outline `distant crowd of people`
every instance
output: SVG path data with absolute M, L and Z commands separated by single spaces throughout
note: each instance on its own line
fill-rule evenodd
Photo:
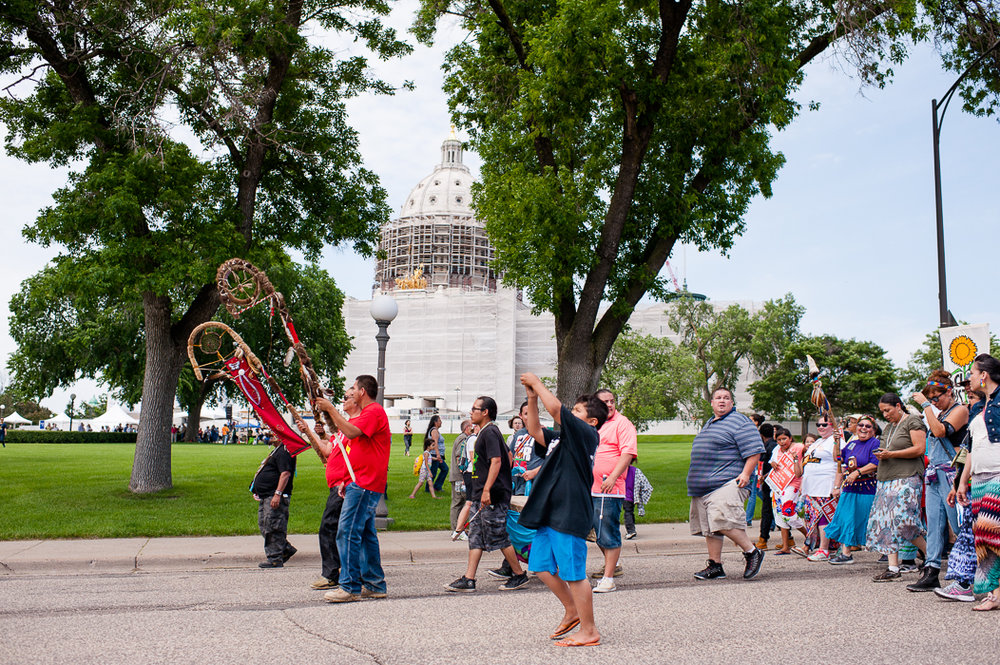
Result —
M 201 443 L 211 443 L 256 445 L 259 443 L 263 445 L 270 445 L 274 437 L 269 428 L 263 427 L 256 431 L 247 427 L 241 434 L 233 423 L 225 423 L 221 428 L 215 425 L 206 428 L 202 427 L 197 430 L 195 441 Z M 186 436 L 186 427 L 174 425 L 170 429 L 172 442 L 184 441 Z

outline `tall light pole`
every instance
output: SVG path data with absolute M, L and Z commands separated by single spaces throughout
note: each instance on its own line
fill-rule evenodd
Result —
M 69 414 L 70 418 L 69 431 L 72 432 L 73 430 L 73 416 L 75 400 L 77 396 L 75 394 L 71 394 L 70 397 L 71 398 L 70 405 L 70 410 Z
M 398 303 L 390 296 L 383 293 L 373 298 L 370 308 L 370 313 L 379 329 L 376 338 L 378 345 L 378 354 L 377 373 L 378 391 L 377 400 L 380 405 L 384 405 L 385 356 L 387 343 L 390 338 L 387 331 L 388 327 L 398 313 Z
M 387 343 L 390 338 L 387 331 L 388 327 L 398 314 L 398 304 L 392 297 L 386 294 L 381 294 L 374 297 L 370 306 L 370 313 L 379 329 L 376 338 L 378 345 L 377 380 L 378 386 L 377 401 L 380 406 L 384 406 L 385 356 Z M 392 521 L 388 516 L 388 510 L 386 502 L 386 497 L 383 493 L 376 508 L 376 528 L 385 529 Z
M 997 40 L 972 63 L 958 78 L 943 96 L 940 103 L 937 99 L 932 99 L 932 131 L 934 167 L 936 216 L 937 256 L 939 291 L 939 318 L 941 327 L 948 327 L 958 325 L 948 307 L 945 268 L 943 217 L 939 147 L 941 125 L 948 106 L 961 81 L 990 53 L 1000 47 L 1000 40 Z

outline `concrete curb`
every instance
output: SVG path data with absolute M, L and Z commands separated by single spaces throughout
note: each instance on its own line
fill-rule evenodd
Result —
M 143 538 L 72 540 L 0 541 L 0 576 L 50 574 L 60 575 L 94 573 L 113 574 L 168 571 L 193 571 L 226 568 L 251 568 L 264 559 L 262 542 L 260 536 L 231 536 L 223 537 Z M 389 565 L 464 562 L 467 557 L 468 543 L 451 541 L 449 531 L 419 532 L 380 532 L 379 537 L 383 563 Z M 660 555 L 688 555 L 705 553 L 704 539 L 689 536 L 688 524 L 641 524 L 638 539 L 623 542 L 622 557 Z M 316 534 L 291 534 L 288 539 L 299 551 L 289 563 L 289 567 L 320 567 L 320 558 Z

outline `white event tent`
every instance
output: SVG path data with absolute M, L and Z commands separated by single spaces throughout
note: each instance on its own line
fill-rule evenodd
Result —
M 5 422 L 9 425 L 18 425 L 31 424 L 33 422 L 21 416 L 15 411 L 8 415 L 4 417 Z
M 119 405 L 113 403 L 109 400 L 107 404 L 107 409 L 104 414 L 92 419 L 85 421 L 85 423 L 91 426 L 94 430 L 98 430 L 102 427 L 107 426 L 113 428 L 119 425 L 131 425 L 138 424 L 140 421 L 132 416 Z
M 54 426 L 58 429 L 68 428 L 71 423 L 71 419 L 66 414 L 59 413 L 44 421 L 46 426 Z M 72 422 L 80 422 L 77 418 Z

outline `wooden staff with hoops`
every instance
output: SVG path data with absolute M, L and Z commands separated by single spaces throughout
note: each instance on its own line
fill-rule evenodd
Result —
M 238 371 L 235 360 L 227 364 L 226 356 L 220 352 L 222 334 L 231 338 L 236 347 L 231 356 L 245 359 L 253 373 L 265 378 L 270 388 L 280 396 L 292 418 L 309 439 L 309 445 L 324 459 L 319 438 L 326 438 L 326 432 L 337 430 L 328 415 L 315 408 L 316 399 L 333 394 L 321 386 L 308 353 L 299 339 L 283 295 L 276 291 L 264 272 L 245 259 L 234 258 L 223 263 L 217 271 L 217 284 L 221 299 L 227 310 L 236 318 L 246 311 L 263 302 L 269 303 L 272 315 L 277 310 L 285 334 L 291 344 L 283 363 L 288 366 L 294 356 L 299 362 L 299 372 L 315 418 L 315 432 L 283 395 L 280 388 L 248 346 L 232 328 L 219 322 L 208 322 L 197 327 L 189 337 L 188 351 L 197 378 L 202 379 L 200 368 L 206 364 L 196 360 L 195 350 L 217 355 L 214 361 L 223 365 L 222 374 L 235 381 L 259 414 L 264 415 L 245 386 L 252 385 L 252 381 L 241 383 L 239 378 L 230 371 L 230 365 Z M 337 443 L 353 481 L 355 474 L 342 442 Z M 205 339 L 211 339 L 209 346 L 216 348 L 205 348 Z M 221 374 L 215 373 L 211 378 L 218 378 Z M 269 411 L 265 403 L 262 411 Z
M 822 388 L 822 382 L 819 377 L 820 369 L 813 358 L 807 354 L 807 361 L 809 373 L 809 379 L 813 386 L 810 400 L 828 420 L 833 428 L 834 444 L 833 456 L 837 464 L 837 473 L 842 475 L 841 442 L 841 436 L 839 427 L 829 402 Z

